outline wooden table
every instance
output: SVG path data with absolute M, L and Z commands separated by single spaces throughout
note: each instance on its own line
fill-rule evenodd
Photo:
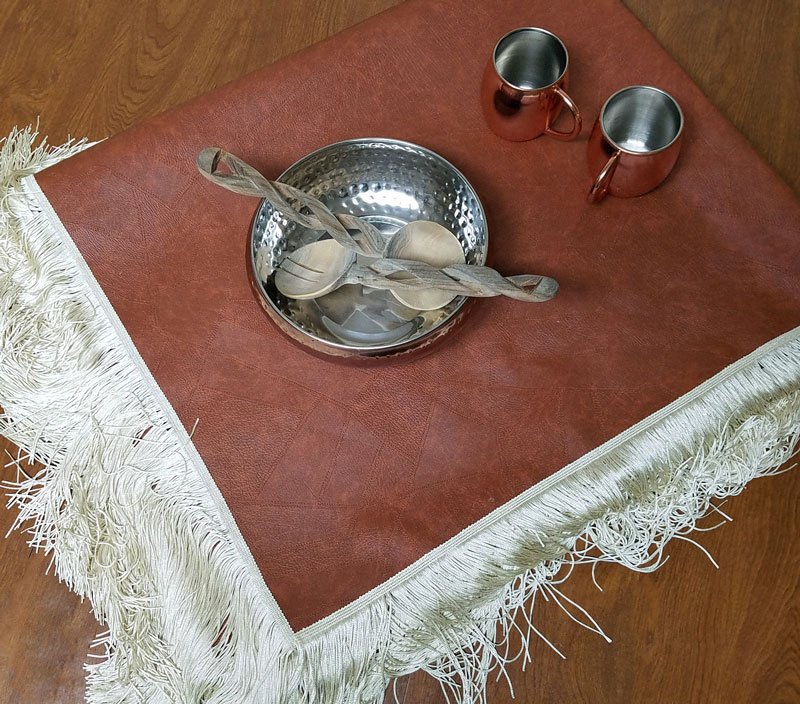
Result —
M 527 673 L 511 668 L 519 702 L 692 702 L 736 704 L 800 701 L 800 471 L 754 484 L 725 507 L 736 522 L 700 537 L 722 568 L 716 571 L 702 552 L 688 542 L 672 541 L 670 562 L 656 574 L 640 575 L 615 566 L 602 566 L 596 574 L 606 593 L 596 592 L 587 569 L 575 572 L 565 592 L 588 609 L 615 641 L 612 645 L 576 626 L 555 608 L 538 607 L 538 628 L 569 657 L 564 662 L 539 639 L 532 643 L 534 663 Z M 97 138 L 109 135 L 310 44 L 390 6 L 398 0 L 236 0 L 148 0 L 123 4 L 108 0 L 6 0 L 0 7 L 0 42 L 4 48 L 0 86 L 0 134 L 41 117 L 41 129 L 55 145 L 71 136 Z M 796 128 L 800 106 L 800 3 L 794 0 L 626 0 L 634 12 L 794 190 L 800 195 L 800 142 Z M 31 554 L 17 532 L 0 544 L 0 703 L 83 702 L 83 664 L 97 626 L 86 605 L 45 572 L 48 558 Z M 401 702 L 431 704 L 444 701 L 434 681 L 418 674 L 398 684 Z M 504 682 L 490 686 L 489 700 L 495 704 L 511 701 Z M 0 510 L 0 530 L 7 531 L 12 513 Z M 9 468 L 0 477 L 14 479 Z

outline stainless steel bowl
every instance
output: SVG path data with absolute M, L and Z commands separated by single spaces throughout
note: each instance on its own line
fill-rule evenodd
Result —
M 418 145 L 391 139 L 357 139 L 335 143 L 307 155 L 286 170 L 278 180 L 304 190 L 325 203 L 335 213 L 351 213 L 372 222 L 388 240 L 403 225 L 414 220 L 432 220 L 448 228 L 459 238 L 468 264 L 485 264 L 488 240 L 484 210 L 475 191 L 463 175 L 442 157 Z M 316 352 L 339 357 L 380 357 L 400 354 L 429 344 L 451 330 L 467 299 L 459 296 L 441 309 L 421 312 L 403 306 L 388 292 L 350 284 L 316 300 L 296 300 L 284 298 L 274 286 L 274 271 L 287 253 L 326 236 L 285 220 L 266 200 L 261 203 L 252 225 L 250 256 L 254 284 L 265 311 L 285 334 Z

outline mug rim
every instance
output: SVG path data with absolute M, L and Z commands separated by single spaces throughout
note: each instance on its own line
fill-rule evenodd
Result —
M 517 91 L 530 94 L 546 90 L 558 84 L 564 77 L 567 72 L 569 64 L 569 54 L 566 46 L 562 40 L 556 35 L 548 30 L 539 27 L 527 26 L 514 28 L 502 36 L 496 43 L 492 52 L 492 64 L 495 74 L 504 84 Z M 548 35 L 557 41 L 563 49 L 565 58 L 564 69 L 554 81 L 547 85 L 535 88 L 524 88 L 508 81 L 500 72 L 497 67 L 496 61 L 497 57 L 497 51 L 501 43 L 516 33 L 531 31 Z
M 685 123 L 683 111 L 675 98 L 666 91 L 657 87 L 649 85 L 636 84 L 619 89 L 607 98 L 602 107 L 598 119 L 600 128 L 605 139 L 616 149 L 624 153 L 639 156 L 647 156 L 656 154 L 669 148 L 681 137 Z M 665 145 L 655 150 L 641 151 L 634 151 L 622 147 L 614 140 L 610 137 L 606 131 L 603 118 L 607 107 L 614 98 L 623 93 L 634 89 L 645 89 L 649 91 L 658 92 L 665 96 L 673 103 L 677 110 L 680 119 L 678 130 L 672 139 Z

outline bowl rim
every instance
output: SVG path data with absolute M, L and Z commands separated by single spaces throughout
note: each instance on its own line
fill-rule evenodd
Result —
M 352 345 L 334 342 L 309 332 L 288 317 L 275 303 L 267 292 L 263 283 L 258 275 L 255 260 L 255 240 L 258 217 L 264 207 L 269 204 L 266 199 L 262 199 L 257 208 L 251 226 L 248 246 L 249 250 L 248 258 L 253 282 L 261 299 L 280 320 L 309 341 L 311 347 L 319 352 L 319 345 L 329 348 L 334 356 L 350 353 L 354 356 L 365 356 L 396 355 L 405 350 L 409 351 L 425 343 L 430 336 L 444 332 L 443 328 L 449 328 L 454 320 L 462 313 L 468 298 L 464 296 L 457 297 L 454 309 L 442 320 L 437 323 L 423 334 L 411 340 L 402 340 L 385 345 L 369 346 Z M 484 223 L 484 244 L 477 265 L 484 265 L 488 256 L 489 230 L 485 210 L 476 189 L 463 173 L 448 160 L 433 150 L 409 141 L 379 137 L 371 138 L 365 137 L 343 140 L 325 145 L 299 158 L 284 170 L 276 180 L 283 183 L 286 176 L 304 162 L 327 151 L 347 145 L 374 144 L 408 147 L 423 152 L 446 165 L 466 184 L 475 199 L 476 207 Z M 277 323 L 275 316 L 270 314 L 271 319 Z M 296 335 L 289 336 L 297 340 Z

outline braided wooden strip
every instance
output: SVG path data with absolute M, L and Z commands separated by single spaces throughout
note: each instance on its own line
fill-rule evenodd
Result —
M 527 274 L 505 277 L 490 267 L 462 264 L 454 265 L 439 269 L 422 262 L 398 259 L 380 259 L 370 263 L 353 267 L 347 277 L 348 282 L 357 282 L 367 286 L 400 291 L 427 289 L 433 288 L 471 297 L 490 297 L 500 295 L 527 302 L 543 302 L 551 299 L 557 293 L 558 285 L 554 279 L 544 276 Z M 396 278 L 397 274 L 407 274 L 411 277 Z
M 298 189 L 283 183 L 266 179 L 261 173 L 237 157 L 219 148 L 209 147 L 201 151 L 197 158 L 197 165 L 201 174 L 214 183 L 235 193 L 267 199 L 278 213 L 304 227 L 329 233 L 338 243 L 349 250 L 373 256 L 381 256 L 385 250 L 385 242 L 377 229 L 368 222 L 349 214 L 334 214 L 319 200 Z M 440 289 L 467 296 L 486 297 L 501 295 L 527 302 L 547 301 L 557 293 L 558 283 L 549 277 L 530 275 L 505 277 L 489 267 L 469 265 L 453 265 L 440 270 L 422 262 L 394 259 L 380 259 L 365 266 L 354 266 L 348 276 L 348 280 L 369 286 L 399 290 Z M 231 174 L 218 171 L 220 164 L 229 167 Z M 402 278 L 388 278 L 403 273 L 410 275 Z M 311 210 L 310 214 L 300 212 L 304 208 Z
M 244 195 L 265 198 L 281 215 L 305 228 L 327 232 L 341 245 L 354 251 L 374 256 L 382 255 L 386 245 L 378 230 L 371 224 L 355 216 L 348 214 L 335 215 L 320 201 L 301 190 L 280 182 L 268 180 L 258 171 L 237 157 L 219 148 L 210 147 L 202 150 L 197 157 L 197 165 L 201 174 L 210 181 L 230 191 Z M 231 173 L 219 172 L 220 164 L 228 167 Z M 311 210 L 310 215 L 300 211 L 304 208 Z M 355 231 L 355 237 L 347 230 Z

